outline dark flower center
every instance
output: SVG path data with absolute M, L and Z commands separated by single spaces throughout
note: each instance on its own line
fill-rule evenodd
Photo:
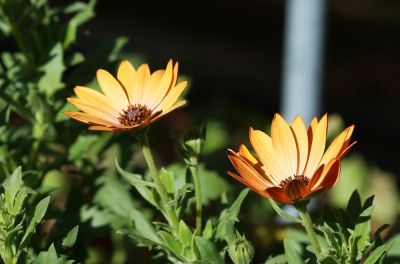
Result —
M 295 176 L 290 176 L 284 180 L 281 181 L 279 185 L 280 187 L 285 188 L 288 184 L 289 183 L 294 180 L 298 180 L 302 182 L 306 185 L 308 185 L 309 181 L 309 178 L 303 175 L 293 175 Z
M 150 116 L 151 116 L 152 112 L 147 106 L 139 104 L 134 104 L 136 105 L 129 105 L 127 109 L 122 112 L 118 118 L 121 124 L 125 125 L 126 126 L 133 126 L 141 124 Z

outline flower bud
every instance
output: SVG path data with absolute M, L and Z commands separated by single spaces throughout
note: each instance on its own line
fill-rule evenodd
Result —
M 248 241 L 244 235 L 242 237 L 238 232 L 236 238 L 233 242 L 229 247 L 228 252 L 230 257 L 234 264 L 247 264 L 251 263 L 255 253 L 253 245 Z
M 206 133 L 206 127 L 207 126 L 203 125 L 198 128 L 192 129 L 186 132 L 184 136 L 183 141 L 180 142 L 178 147 L 181 154 L 184 158 L 186 163 L 188 163 L 188 165 L 194 165 L 193 162 L 196 162 L 197 158 L 200 154 L 204 146 Z

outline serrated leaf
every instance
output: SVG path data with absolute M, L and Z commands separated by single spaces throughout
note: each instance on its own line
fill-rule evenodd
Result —
M 284 247 L 286 258 L 287 256 L 288 263 L 295 264 L 302 264 L 304 263 L 299 253 L 297 252 L 295 244 L 294 245 L 293 241 L 285 239 L 284 242 Z
M 56 43 L 52 49 L 49 54 L 49 59 L 46 64 L 42 65 L 39 69 L 43 74 L 41 78 L 39 79 L 38 84 L 39 90 L 45 94 L 46 94 L 47 98 L 51 98 L 58 90 L 64 87 L 64 83 L 62 81 L 62 77 L 65 67 L 63 61 L 63 49 L 61 43 Z
M 225 240 L 229 243 L 233 241 L 235 239 L 235 235 L 234 226 L 235 222 L 238 222 L 237 216 L 238 216 L 242 203 L 249 191 L 249 189 L 243 189 L 237 198 L 232 204 L 231 207 L 221 213 L 221 214 L 217 228 L 216 234 L 217 238 Z
M 214 264 L 224 264 L 223 260 L 219 254 L 217 249 L 213 243 L 207 240 L 202 237 L 195 237 L 195 241 L 199 251 L 202 260 L 208 261 Z
M 76 241 L 79 229 L 79 225 L 76 226 L 70 230 L 66 237 L 65 236 L 62 242 L 62 246 L 68 248 L 69 248 L 73 247 Z

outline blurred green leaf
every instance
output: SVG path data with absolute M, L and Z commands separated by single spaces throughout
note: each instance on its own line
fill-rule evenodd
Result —
M 135 228 L 139 234 L 148 239 L 159 243 L 160 241 L 154 227 L 149 221 L 140 211 L 133 208 L 132 207 L 130 214 L 131 220 L 133 220 L 135 224 Z
M 202 237 L 196 237 L 195 240 L 197 246 L 200 253 L 201 259 L 202 260 L 208 261 L 214 264 L 223 264 L 224 262 L 222 258 L 219 254 L 218 251 L 213 243 L 207 240 Z
M 207 188 L 202 188 L 202 203 L 204 204 L 208 204 L 211 200 L 215 200 L 219 198 L 220 196 L 224 191 L 228 191 L 230 187 L 229 185 L 217 172 L 206 169 L 204 165 L 202 163 L 199 167 L 199 171 L 198 173 L 200 178 L 200 182 L 201 186 L 207 186 Z
M 299 264 L 303 264 L 304 262 L 301 257 L 299 253 L 298 253 L 294 244 L 291 240 L 284 239 L 284 247 L 286 258 L 287 256 L 288 263 Z
M 76 241 L 79 229 L 79 225 L 77 225 L 71 230 L 70 231 L 67 235 L 67 236 L 63 238 L 62 242 L 62 246 L 65 247 L 69 248 L 73 247 Z

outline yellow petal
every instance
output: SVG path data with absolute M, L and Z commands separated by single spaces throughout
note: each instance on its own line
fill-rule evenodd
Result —
M 133 101 L 133 90 L 134 82 L 136 74 L 136 70 L 130 62 L 126 60 L 123 60 L 118 69 L 117 75 L 117 79 L 121 82 L 124 87 L 128 97 L 129 102 L 132 103 Z
M 315 135 L 313 132 L 311 147 L 305 171 L 303 174 L 304 175 L 308 177 L 311 177 L 314 173 L 321 160 L 323 154 L 325 149 L 327 129 L 327 115 L 325 114 L 321 119 L 317 126 L 315 130 Z
M 65 110 L 64 114 L 81 122 L 88 124 L 94 124 L 106 126 L 111 127 L 115 127 L 117 126 L 116 125 L 112 123 L 93 115 L 85 113 L 80 112 L 66 111 Z M 118 126 L 116 127 L 121 127 L 122 126 Z
M 187 81 L 182 81 L 175 87 L 171 89 L 171 90 L 163 100 L 155 107 L 154 111 L 157 111 L 167 109 L 169 108 L 176 103 L 176 102 L 181 95 L 184 90 L 186 89 L 187 85 Z
M 121 123 L 118 120 L 116 115 L 112 113 L 105 110 L 100 106 L 102 105 L 97 105 L 97 106 L 87 103 L 81 99 L 77 98 L 67 98 L 68 103 L 69 102 L 84 112 L 102 119 L 105 120 L 110 123 L 119 125 L 117 124 Z
M 161 114 L 160 114 L 154 118 L 154 120 L 149 121 L 152 122 L 153 122 L 159 119 L 165 115 L 171 112 L 176 109 L 181 107 L 187 104 L 187 102 L 188 101 L 185 100 L 181 101 L 177 103 L 171 107 L 161 112 Z
M 239 154 L 242 156 L 254 165 L 258 163 L 258 161 L 250 152 L 245 145 L 241 144 L 239 148 Z
M 97 72 L 97 79 L 101 88 L 103 92 L 113 105 L 115 109 L 125 109 L 129 104 L 127 96 L 124 89 L 121 85 L 111 74 L 104 70 L 99 69 Z
M 297 175 L 302 173 L 304 170 L 307 161 L 308 155 L 308 141 L 307 130 L 304 123 L 302 119 L 298 114 L 293 121 L 291 125 L 291 129 L 294 135 L 296 143 L 297 153 L 297 164 L 298 164 L 296 172 Z
M 101 108 L 113 114 L 114 115 L 118 115 L 119 113 L 119 109 L 115 109 L 113 105 L 107 97 L 106 97 L 101 93 L 93 89 L 88 88 L 80 86 L 74 87 L 74 91 L 78 97 L 89 104 L 97 106 L 101 105 Z
M 250 141 L 253 148 L 256 152 L 258 157 L 261 161 L 271 172 L 270 176 L 274 179 L 277 184 L 288 177 L 292 175 L 286 175 L 283 170 L 281 166 L 280 162 L 277 158 L 277 155 L 273 147 L 271 138 L 263 132 L 259 130 L 254 130 L 250 127 L 249 133 Z
M 151 75 L 150 80 L 147 85 L 148 93 L 145 98 L 143 102 L 144 104 L 148 106 L 149 109 L 153 109 L 165 96 L 165 94 L 160 94 L 159 91 L 159 85 L 160 81 L 165 73 L 165 71 L 163 70 L 158 70 Z
M 297 154 L 296 143 L 294 139 L 293 135 L 287 123 L 279 114 L 275 114 L 272 124 L 271 133 L 273 146 L 277 154 L 278 159 L 280 160 L 280 164 L 282 164 L 282 168 L 287 177 L 296 175 L 297 165 Z
M 349 138 L 348 135 L 351 129 L 350 127 L 343 131 L 333 140 L 331 144 L 328 148 L 323 157 L 321 160 L 320 164 L 326 164 L 333 159 L 338 157 L 340 153 L 341 149 L 342 150 L 346 140 L 346 138 Z
M 138 69 L 136 73 L 135 79 L 133 82 L 133 97 L 132 104 L 143 104 L 143 100 L 144 90 L 147 82 L 149 81 L 150 77 L 150 70 L 148 65 L 146 64 L 142 64 Z

